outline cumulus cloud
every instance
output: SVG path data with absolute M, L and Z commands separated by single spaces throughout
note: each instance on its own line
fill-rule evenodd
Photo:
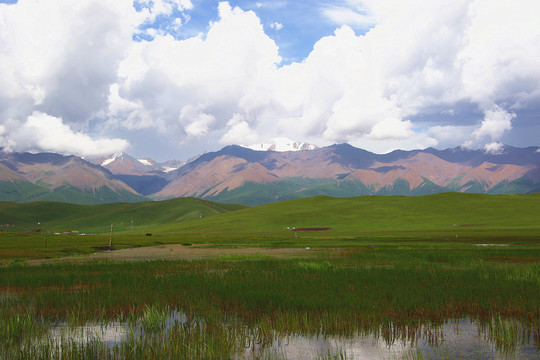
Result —
M 147 26 L 166 16 L 179 30 L 195 7 L 191 0 L 121 0 L 72 0 L 42 1 L 20 0 L 16 5 L 0 6 L 0 141 L 4 147 L 53 151 L 53 145 L 34 136 L 25 139 L 16 136 L 14 129 L 21 127 L 30 135 L 40 128 L 61 136 L 49 138 L 81 138 L 93 122 L 98 128 L 129 132 L 147 129 L 149 141 L 160 141 L 165 134 L 180 144 L 205 137 L 219 138 L 221 143 L 253 143 L 280 136 L 323 145 L 345 141 L 382 152 L 398 147 L 455 146 L 464 144 L 494 152 L 504 135 L 519 128 L 521 111 L 540 112 L 540 48 L 539 2 L 532 0 L 499 1 L 477 0 L 436 1 L 366 0 L 347 0 L 319 5 L 320 15 L 337 26 L 335 32 L 318 40 L 309 54 L 300 62 L 282 65 L 278 46 L 265 32 L 257 14 L 222 2 L 217 5 L 217 18 L 199 35 L 180 39 L 157 27 Z M 86 145 L 78 148 L 59 140 L 58 152 L 93 150 L 92 145 L 104 139 L 85 137 Z M 114 138 L 102 148 L 124 148 L 127 144 Z M 136 41 L 133 37 L 142 31 L 151 34 L 149 41 Z M 457 104 L 468 104 L 469 111 L 464 118 Z M 261 2 L 259 9 L 263 9 L 279 2 Z M 278 31 L 283 25 L 274 21 L 269 27 Z M 426 111 L 447 115 L 422 117 Z
M 190 105 L 186 105 L 181 111 L 180 117 L 180 121 L 185 124 L 184 129 L 188 136 L 200 137 L 206 135 L 208 132 L 210 127 L 216 120 L 214 116 L 201 111 L 201 109 Z
M 480 126 L 473 131 L 471 140 L 466 143 L 467 146 L 471 146 L 474 142 L 481 143 L 485 140 L 493 142 L 494 141 L 498 141 L 506 131 L 512 130 L 512 121 L 516 116 L 516 114 L 507 112 L 507 111 L 497 106 L 493 107 L 495 108 L 486 111 L 484 118 Z
M 504 148 L 505 148 L 504 144 L 503 144 L 499 142 L 495 142 L 487 144 L 484 147 L 484 152 L 494 155 L 499 155 L 504 153 Z
M 0 53 L 4 63 L 0 70 L 0 102 L 11 117 L 25 117 L 36 109 L 61 117 L 71 123 L 83 122 L 106 106 L 109 84 L 117 77 L 116 66 L 123 57 L 132 35 L 130 20 L 124 13 L 129 14 L 132 8 L 129 1 L 83 1 L 65 0 L 40 2 L 21 0 L 15 5 L 0 7 Z M 81 27 L 81 19 L 85 19 L 85 23 Z
M 6 136 L 10 136 L 11 140 L 7 146 L 14 149 L 57 150 L 61 152 L 85 149 L 95 153 L 98 148 L 92 148 L 90 139 L 83 136 L 75 137 L 85 143 L 78 148 L 72 148 L 58 137 L 39 138 L 39 130 L 52 129 L 53 119 L 61 118 L 66 127 L 53 127 L 58 134 L 67 134 L 70 127 L 82 130 L 86 128 L 88 120 L 100 113 L 107 105 L 109 85 L 117 78 L 117 65 L 123 57 L 132 36 L 132 25 L 137 22 L 135 11 L 129 1 L 84 1 L 64 0 L 39 2 L 20 0 L 17 5 L 0 6 L 0 55 L 2 62 L 0 69 L 0 121 L 5 124 L 10 123 L 9 129 L 20 127 L 22 132 L 9 131 Z M 106 148 L 118 148 L 118 143 L 103 141 L 98 142 Z M 65 148 L 54 146 L 50 139 L 58 140 Z M 27 139 L 20 136 L 23 131 L 34 135 Z M 48 117 L 35 114 L 50 114 Z M 38 122 L 43 121 L 42 127 Z
M 228 145 L 233 144 L 248 144 L 257 143 L 260 139 L 259 135 L 251 128 L 248 122 L 243 116 L 239 114 L 235 114 L 227 123 L 227 132 L 220 138 L 220 143 Z
M 148 40 L 153 38 L 158 35 L 171 34 L 178 34 L 182 26 L 190 20 L 190 16 L 188 11 L 194 9 L 191 0 L 134 0 L 133 5 L 140 14 L 144 21 L 140 24 L 135 32 L 136 37 L 146 38 Z
M 67 125 L 63 123 L 61 118 L 54 117 L 37 111 L 31 114 L 21 126 L 11 130 L 10 142 L 0 144 L 9 151 L 15 148 L 19 151 L 46 151 L 83 156 L 101 156 L 124 151 L 129 145 L 127 141 L 120 139 L 94 139 L 83 133 L 79 132 L 75 132 Z M 4 127 L 2 132 L 6 132 Z
M 377 20 L 376 25 L 364 35 L 356 36 L 349 27 L 343 27 L 333 36 L 321 39 L 307 59 L 297 66 L 296 72 L 309 71 L 304 82 L 327 90 L 323 101 L 300 101 L 303 114 L 310 114 L 310 123 L 316 119 L 324 124 L 324 137 L 335 141 L 361 139 L 367 135 L 383 138 L 381 129 L 395 128 L 394 135 L 418 139 L 418 131 L 426 131 L 425 143 L 448 143 L 448 130 L 459 130 L 452 145 L 458 145 L 458 137 L 476 147 L 499 140 L 503 134 L 512 129 L 511 120 L 520 121 L 512 109 L 537 107 L 532 99 L 537 99 L 540 82 L 539 67 L 534 65 L 540 57 L 540 49 L 534 45 L 540 34 L 540 26 L 533 15 L 540 5 L 533 1 L 507 2 L 471 1 L 435 2 L 413 1 L 381 1 L 348 1 L 348 9 Z M 444 121 L 432 120 L 417 127 L 428 130 L 414 130 L 414 118 L 427 110 L 460 102 L 472 103 L 485 117 L 481 125 L 472 136 L 460 130 L 471 126 L 454 125 L 447 116 Z M 334 57 L 323 58 L 325 51 L 336 53 Z M 384 126 L 393 118 L 394 126 Z M 318 128 L 312 124 L 309 128 Z
M 414 133 L 411 128 L 412 128 L 412 123 L 409 121 L 402 121 L 398 119 L 392 118 L 388 118 L 375 124 L 372 129 L 369 135 L 370 136 L 376 139 L 403 139 L 411 137 Z
M 229 121 L 235 114 L 255 111 L 270 100 L 264 94 L 280 59 L 277 46 L 264 32 L 262 24 L 254 12 L 234 8 L 225 2 L 218 5 L 219 20 L 212 24 L 205 38 L 200 36 L 178 41 L 171 36 L 158 36 L 151 42 L 135 43 L 119 67 L 120 82 L 112 87 L 109 109 L 116 117 L 124 119 L 122 123 L 125 127 L 153 128 L 159 131 L 175 132 L 180 136 L 200 136 L 214 130 L 228 131 Z M 191 121 L 189 116 L 196 116 Z M 192 112 L 195 107 L 198 113 Z
M 143 13 L 145 17 L 145 22 L 151 22 L 155 21 L 158 16 L 170 16 L 175 11 L 181 12 L 185 10 L 189 10 L 193 8 L 192 0 L 135 0 L 134 3 L 135 7 L 139 9 L 139 11 Z

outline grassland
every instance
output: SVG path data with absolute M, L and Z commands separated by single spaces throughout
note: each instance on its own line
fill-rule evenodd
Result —
M 540 195 L 489 195 L 448 193 L 421 197 L 393 197 L 371 196 L 351 198 L 332 198 L 323 196 L 281 202 L 252 208 L 239 205 L 214 203 L 198 199 L 180 199 L 158 202 L 86 206 L 58 203 L 0 204 L 0 222 L 4 224 L 5 233 L 1 234 L 0 253 L 4 259 L 52 257 L 74 254 L 88 254 L 109 245 L 110 224 L 114 224 L 114 249 L 169 244 L 195 244 L 211 246 L 268 247 L 349 247 L 404 242 L 513 243 L 539 241 Z M 324 232 L 294 232 L 294 228 L 324 227 L 331 229 Z M 53 235 L 73 230 L 93 236 Z
M 48 235 L 48 247 L 44 248 L 45 229 L 38 233 L 0 233 L 1 247 L 5 261 L 0 270 L 0 358 L 43 359 L 60 354 L 62 358 L 241 358 L 248 347 L 252 358 L 272 358 L 271 349 L 278 340 L 297 335 L 351 337 L 369 334 L 391 344 L 398 341 L 414 344 L 418 339 L 436 334 L 436 329 L 450 319 L 475 319 L 502 354 L 510 357 L 524 345 L 540 349 L 540 195 L 494 196 L 466 194 L 440 194 L 421 198 L 393 197 L 368 197 L 341 199 L 322 197 L 289 201 L 252 208 L 224 205 L 212 215 L 200 217 L 199 201 L 188 199 L 190 206 L 179 206 L 181 201 L 166 203 L 168 211 L 154 211 L 148 225 L 115 233 L 115 247 L 122 248 L 151 245 L 176 244 L 184 247 L 216 250 L 214 257 L 198 260 L 123 262 L 103 260 L 60 262 L 36 266 L 25 265 L 26 259 L 95 252 L 96 244 L 108 244 L 108 229 L 95 236 Z M 50 334 L 56 323 L 77 329 L 83 324 L 105 324 L 124 323 L 127 334 L 122 341 L 112 345 L 101 339 L 83 342 L 67 337 L 59 340 Z M 117 208 L 106 215 L 76 207 L 71 209 L 69 226 L 85 231 L 82 218 L 96 230 L 102 221 L 113 222 L 116 210 L 124 209 L 123 219 L 130 221 L 138 212 L 127 208 L 143 204 L 116 204 Z M 279 258 L 244 251 L 246 247 L 290 249 L 294 255 Z M 295 232 L 292 227 L 330 227 L 328 232 Z M 12 216 L 32 220 L 39 211 L 35 209 L 26 214 L 23 210 L 11 211 Z M 347 354 L 338 349 L 320 358 L 338 358 Z M 61 225 L 58 214 L 43 222 Z M 173 213 L 174 205 L 184 210 Z
M 35 202 L 22 204 L 10 202 L 0 202 L 0 223 L 6 231 L 15 232 L 35 232 L 36 229 L 40 229 L 44 232 L 61 232 L 75 230 L 87 233 L 109 233 L 110 224 L 114 223 L 116 231 L 120 232 L 134 229 L 144 231 L 148 228 L 166 224 L 173 225 L 184 221 L 244 208 L 244 205 L 216 203 L 194 198 L 181 198 L 172 200 L 157 202 L 152 201 L 136 203 L 119 203 L 99 205 L 80 205 L 57 202 Z M 4 225 L 9 224 L 9 228 Z

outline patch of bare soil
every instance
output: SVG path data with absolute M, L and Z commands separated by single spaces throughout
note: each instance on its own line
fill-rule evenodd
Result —
M 536 257 L 504 257 L 500 256 L 502 257 L 487 257 L 483 260 L 490 261 L 506 262 L 517 263 L 529 263 L 540 262 L 540 258 Z
M 330 228 L 325 227 L 321 227 L 319 228 L 315 227 L 313 228 L 297 228 L 293 229 L 294 231 L 301 232 L 311 232 L 324 231 L 328 231 L 332 229 Z
M 26 264 L 32 264 L 36 265 L 66 261 L 67 262 L 74 262 L 105 259 L 117 261 L 140 261 L 163 260 L 200 260 L 217 258 L 221 255 L 230 256 L 237 256 L 262 255 L 276 258 L 309 257 L 314 256 L 314 252 L 310 249 L 306 248 L 217 248 L 206 246 L 185 246 L 177 244 L 171 245 L 164 245 L 98 252 L 88 255 L 67 257 L 51 259 L 42 259 L 28 260 Z

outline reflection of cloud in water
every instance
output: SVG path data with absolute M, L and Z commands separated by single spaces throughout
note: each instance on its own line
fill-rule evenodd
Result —
M 479 322 L 467 319 L 449 321 L 441 326 L 423 326 L 420 330 L 421 335 L 416 342 L 396 339 L 391 343 L 382 338 L 371 335 L 361 335 L 354 337 L 311 336 L 297 335 L 285 337 L 279 337 L 270 348 L 261 348 L 257 346 L 247 349 L 241 358 L 249 358 L 264 357 L 268 355 L 276 355 L 281 358 L 292 359 L 310 359 L 323 356 L 333 357 L 342 355 L 346 358 L 359 360 L 370 359 L 394 359 L 417 358 L 420 353 L 422 358 L 444 358 L 449 356 L 459 358 L 477 358 L 497 360 L 510 359 L 520 360 L 538 358 L 538 351 L 534 346 L 534 339 L 530 339 L 529 346 L 525 338 L 525 345 L 518 341 L 516 348 L 510 351 L 505 351 L 497 348 L 496 344 L 491 340 L 487 329 L 483 329 Z
M 434 347 L 423 338 L 418 344 L 417 349 L 424 354 L 441 354 L 443 348 L 445 354 L 456 354 L 458 358 L 477 358 L 498 360 L 515 359 L 533 359 L 538 358 L 539 353 L 534 347 L 534 341 L 533 339 L 516 339 L 516 347 L 512 350 L 507 349 L 506 351 L 497 348 L 496 344 L 491 340 L 487 329 L 482 330 L 482 326 L 479 321 L 467 319 L 461 319 L 459 320 L 450 320 L 442 326 L 440 332 L 443 336 Z M 520 343 L 523 340 L 524 344 Z
M 255 358 L 264 354 L 275 354 L 281 357 L 288 359 L 308 360 L 322 356 L 343 354 L 348 359 L 370 360 L 375 359 L 385 359 L 404 356 L 412 349 L 409 345 L 398 341 L 391 345 L 387 345 L 385 341 L 381 338 L 376 338 L 372 335 L 352 338 L 340 337 L 310 336 L 306 336 L 296 335 L 283 338 L 275 342 L 273 346 L 268 349 L 261 349 L 255 348 L 249 349 L 243 354 L 243 358 Z
M 423 326 L 415 331 L 406 330 L 400 334 L 409 337 L 409 341 L 398 336 L 389 339 L 374 335 L 360 335 L 349 337 L 342 336 L 300 335 L 281 336 L 274 332 L 271 342 L 257 343 L 255 334 L 246 350 L 231 356 L 241 359 L 258 358 L 311 359 L 319 357 L 341 357 L 360 360 L 418 358 L 418 354 L 423 358 L 477 358 L 497 360 L 508 359 L 520 360 L 538 358 L 538 351 L 535 347 L 534 338 L 524 339 L 517 339 L 515 348 L 507 353 L 498 348 L 490 337 L 488 327 L 475 320 L 462 319 L 450 320 L 440 326 Z M 90 323 L 83 326 L 55 325 L 50 330 L 48 339 L 60 345 L 74 343 L 84 345 L 96 340 L 110 349 L 119 346 L 131 336 L 142 339 L 146 336 L 140 318 L 133 327 L 121 322 L 99 323 Z M 166 330 L 188 322 L 185 313 L 177 311 L 169 311 L 162 330 Z M 160 331 L 155 336 L 167 336 L 167 331 Z M 204 320 L 198 318 L 197 323 L 204 328 Z
M 112 348 L 127 340 L 128 336 L 131 335 L 136 339 L 143 336 L 145 334 L 143 318 L 139 318 L 136 324 L 129 325 L 125 322 L 89 323 L 82 326 L 71 326 L 64 323 L 53 326 L 49 331 L 49 336 L 53 341 L 61 343 L 67 343 L 74 342 L 82 345 L 96 340 L 101 342 L 108 348 Z M 186 323 L 187 319 L 185 313 L 173 310 L 168 312 L 163 325 L 163 330 L 171 328 L 178 325 Z
M 103 343 L 106 347 L 111 348 L 119 344 L 127 338 L 128 332 L 128 328 L 126 325 L 119 322 L 110 322 L 106 324 L 92 323 L 86 324 L 83 326 L 71 326 L 63 324 L 54 326 L 49 331 L 50 338 L 60 343 L 69 343 L 86 344 L 92 341 L 97 340 Z

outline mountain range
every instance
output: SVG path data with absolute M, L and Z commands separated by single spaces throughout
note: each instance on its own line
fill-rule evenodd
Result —
M 67 156 L 51 153 L 6 153 L 0 151 L 0 200 L 5 201 L 23 202 L 34 201 L 57 201 L 84 204 L 94 204 L 118 202 L 130 202 L 147 200 L 137 192 L 106 169 L 75 156 Z
M 324 194 L 341 197 L 365 195 L 423 195 L 450 191 L 495 194 L 520 194 L 540 191 L 540 147 L 519 148 L 506 146 L 496 154 L 458 147 L 444 150 L 432 149 L 405 151 L 399 150 L 386 154 L 375 154 L 343 143 L 321 148 L 309 144 L 295 143 L 292 151 L 265 150 L 265 146 L 257 147 L 259 151 L 234 145 L 198 156 L 185 163 L 177 161 L 158 163 L 150 159 L 137 159 L 123 153 L 90 162 L 74 156 L 64 156 L 57 154 L 0 153 L 0 200 L 17 201 L 53 200 L 77 203 L 97 203 L 160 200 L 181 197 L 196 197 L 216 201 L 256 205 L 283 200 Z

